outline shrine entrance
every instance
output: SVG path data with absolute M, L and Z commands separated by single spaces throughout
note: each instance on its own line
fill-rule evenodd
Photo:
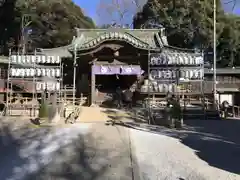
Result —
M 115 91 L 117 87 L 120 87 L 122 89 L 127 89 L 131 87 L 137 79 L 137 75 L 119 75 L 115 74 L 117 75 L 97 75 L 96 78 L 96 89 L 100 92 L 108 92 Z
M 134 87 L 135 84 L 137 80 L 137 76 L 142 74 L 141 73 L 142 71 L 139 65 L 130 66 L 126 65 L 122 66 L 102 66 L 104 65 L 98 66 L 96 65 L 92 67 L 92 103 L 95 104 L 101 104 L 105 103 L 110 105 L 114 100 L 114 96 L 118 87 L 123 91 L 130 88 Z M 101 71 L 97 71 L 97 69 L 99 70 Z

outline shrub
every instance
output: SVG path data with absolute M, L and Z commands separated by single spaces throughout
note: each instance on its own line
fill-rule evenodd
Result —
M 39 113 L 39 118 L 47 118 L 48 116 L 48 106 L 46 102 L 44 101 L 42 101 L 40 106 Z
M 173 118 L 177 120 L 181 120 L 182 118 L 182 112 L 180 104 L 177 100 L 173 100 L 171 103 L 173 107 L 172 106 L 171 113 L 172 118 Z

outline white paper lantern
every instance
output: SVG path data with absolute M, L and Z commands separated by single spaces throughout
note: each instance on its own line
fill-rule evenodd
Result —
M 177 65 L 181 64 L 181 54 L 176 54 L 176 57 L 174 58 Z
M 150 73 L 150 74 L 153 79 L 157 78 L 158 74 L 157 70 L 152 70 Z
M 26 56 L 26 63 L 30 64 L 31 62 L 31 56 L 27 55 L 29 56 Z
M 189 59 L 189 64 L 192 65 L 194 64 L 193 59 L 193 57 L 191 55 Z
M 47 84 L 47 90 L 52 91 L 54 90 L 54 83 L 50 82 L 48 83 Z
M 35 76 L 36 72 L 35 74 L 35 69 L 31 68 L 30 69 L 30 76 Z
M 48 59 L 49 59 L 49 63 L 54 64 L 56 64 L 56 60 L 55 56 L 49 56 Z
M 47 56 L 46 59 L 46 63 L 52 63 L 54 60 L 54 56 Z
M 60 69 L 56 69 L 56 73 L 55 71 L 56 77 L 60 77 L 61 71 L 60 73 Z
M 51 70 L 50 75 L 51 73 L 51 77 L 55 77 L 55 69 L 49 69 Z
M 41 76 L 42 74 L 42 70 L 38 68 L 37 70 L 36 68 L 36 74 L 37 76 Z
M 37 82 L 36 85 L 36 91 L 41 91 L 42 89 L 42 83 L 41 82 Z
M 160 63 L 157 64 L 159 65 L 163 65 L 161 64 L 166 65 L 168 63 L 169 59 L 170 58 L 168 54 L 164 54 L 163 58 L 162 58 Z
M 24 77 L 26 73 L 25 69 L 21 69 L 20 72 L 20 76 L 23 77 Z
M 43 64 L 48 62 L 48 60 L 45 56 L 41 56 L 41 63 L 43 63 Z
M 29 77 L 30 77 L 30 69 L 28 68 L 26 69 L 25 70 L 26 76 Z
M 187 69 L 185 72 L 185 79 L 189 79 L 190 77 L 190 73 Z
M 42 62 L 41 56 L 37 55 L 35 57 L 35 63 L 42 63 L 41 60 Z
M 45 57 L 44 55 L 42 56 L 41 56 L 40 60 L 41 58 L 41 63 L 46 63 L 47 61 L 46 55 Z
M 41 90 L 46 90 L 47 86 L 46 83 L 42 83 L 41 88 Z
M 21 56 L 21 63 L 25 64 L 26 62 L 26 56 Z
M 169 84 L 168 88 L 169 92 L 173 92 L 173 85 L 171 84 Z
M 183 59 L 186 61 L 184 61 L 184 65 L 188 65 L 189 63 L 189 58 L 187 57 Z
M 194 74 L 193 70 L 188 71 L 190 72 L 190 79 L 193 78 Z
M 196 77 L 198 80 L 201 76 L 201 70 L 197 70 L 196 73 Z
M 152 83 L 153 89 L 155 92 L 158 91 L 158 86 L 156 81 L 153 81 Z
M 55 89 L 58 91 L 59 89 L 60 91 L 60 83 L 58 82 L 57 81 Z
M 17 57 L 17 63 L 20 64 L 22 63 L 22 57 L 23 56 L 19 55 Z
M 30 55 L 31 61 L 31 63 L 34 64 L 36 63 L 35 58 L 36 57 L 32 55 L 31 57 Z
M 42 76 L 46 76 L 46 69 L 42 68 L 44 69 L 41 69 L 41 74 Z
M 163 88 L 164 87 L 163 89 L 165 89 L 162 91 L 167 92 L 168 92 L 168 84 L 164 84 Z
M 51 69 L 46 69 L 46 76 L 51 77 Z
M 158 92 L 163 92 L 163 84 L 158 84 Z
M 17 56 L 16 55 L 12 55 L 10 58 L 10 61 L 13 63 L 17 63 Z
M 157 75 L 158 78 L 162 78 L 163 75 L 161 70 L 158 70 Z
M 172 74 L 170 70 L 166 70 L 168 71 L 165 71 L 164 78 L 168 79 L 172 78 Z
M 60 57 L 59 56 L 55 56 L 55 63 L 59 64 L 60 62 Z
M 180 61 L 179 63 L 182 65 L 184 64 L 185 56 L 181 56 L 179 57 Z
M 52 61 L 52 59 L 50 57 L 52 56 L 44 56 L 45 60 L 44 62 L 48 63 L 49 65 Z
M 17 68 L 16 71 L 16 76 L 19 77 L 21 76 L 21 68 Z
M 17 72 L 18 71 L 14 68 L 12 68 L 10 72 L 12 73 L 10 73 L 12 77 L 13 76 L 16 76 Z

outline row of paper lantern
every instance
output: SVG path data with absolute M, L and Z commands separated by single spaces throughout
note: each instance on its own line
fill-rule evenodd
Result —
M 177 72 L 178 71 L 172 70 L 150 70 L 150 79 L 154 80 L 155 79 L 172 79 L 176 78 Z M 199 69 L 201 70 L 197 69 L 199 70 L 180 70 L 179 73 L 179 78 L 190 79 L 199 79 L 203 77 L 204 75 L 203 70 Z
M 167 55 L 159 55 L 158 57 L 154 56 L 150 58 L 150 65 L 154 66 L 155 65 L 166 65 L 170 64 L 183 65 L 200 65 L 204 63 L 203 58 L 202 56 L 198 56 L 194 57 L 181 55 L 177 56 Z
M 179 77 L 185 79 L 199 79 L 203 78 L 204 74 L 204 70 L 182 70 L 184 71 L 180 71 L 180 73 Z
M 46 82 L 48 83 L 41 82 L 37 82 L 36 85 L 36 91 L 45 91 L 43 90 L 52 91 L 56 91 L 60 90 L 60 83 L 58 82 Z
M 141 92 L 162 92 L 160 93 L 167 92 L 175 92 L 177 86 L 175 85 L 177 84 L 159 84 L 156 82 L 155 84 L 154 82 L 152 83 L 148 86 L 144 85 L 141 88 Z
M 154 92 L 159 93 L 174 92 L 180 92 L 182 89 L 179 87 L 178 89 L 178 85 L 173 83 L 169 84 L 165 84 L 154 82 L 152 82 L 149 86 L 143 85 L 141 88 L 141 92 Z
M 160 84 L 156 82 L 153 82 L 149 88 L 149 91 L 154 92 L 174 92 L 176 88 L 176 84 Z
M 38 69 L 30 68 L 12 68 L 10 71 L 11 76 L 16 77 L 32 77 L 36 76 L 43 77 L 41 76 L 56 77 L 60 77 L 61 75 L 61 69 L 59 68 L 36 68 Z
M 41 63 L 46 64 L 44 63 L 51 64 L 59 64 L 60 62 L 60 57 L 58 56 L 52 56 L 36 55 L 14 55 L 10 56 L 10 61 L 11 63 L 26 64 L 37 63 Z

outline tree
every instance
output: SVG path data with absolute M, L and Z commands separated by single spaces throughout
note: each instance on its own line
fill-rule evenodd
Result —
M 97 14 L 98 14 L 100 18 L 101 24 L 110 24 L 114 22 L 115 23 L 122 25 L 130 24 L 132 23 L 131 21 L 135 13 L 140 11 L 144 4 L 145 4 L 146 0 L 100 0 L 99 5 L 98 3 Z
M 213 22 L 212 18 L 213 12 L 213 5 L 211 1 L 201 0 L 202 1 L 180 0 L 175 0 L 169 1 L 165 0 L 149 0 L 143 8 L 142 12 L 136 14 L 133 21 L 134 28 L 139 28 L 150 18 L 154 18 L 159 24 L 163 25 L 166 29 L 167 34 L 169 42 L 172 45 L 181 47 L 185 48 L 189 48 L 198 47 L 205 48 L 212 44 L 212 41 L 208 41 L 213 38 Z M 218 15 L 218 20 L 220 20 L 224 14 L 222 9 L 219 4 L 217 9 Z M 221 31 L 221 27 L 220 26 L 217 31 Z
M 238 64 L 240 63 L 234 60 L 239 58 L 236 57 L 239 56 L 240 40 L 240 17 L 237 17 L 239 16 L 228 14 L 230 15 L 226 15 L 224 21 L 224 26 L 221 34 L 219 37 L 219 43 L 217 49 L 218 49 L 218 53 L 221 54 L 220 60 L 221 65 L 226 66 L 233 66 Z
M 147 23 L 150 19 L 154 19 L 156 23 L 163 25 L 166 29 L 166 35 L 167 35 L 169 44 L 175 46 L 183 48 L 199 48 L 205 50 L 212 51 L 213 43 L 213 1 L 201 0 L 197 1 L 187 0 L 149 0 L 144 6 L 142 11 L 136 14 L 133 20 L 134 28 L 141 28 L 143 24 Z M 237 24 L 239 17 L 230 17 L 230 15 L 225 15 L 220 1 L 218 0 L 217 5 L 217 54 L 218 58 L 225 56 L 226 58 L 227 54 L 226 48 L 230 51 L 238 49 L 239 35 L 239 24 Z M 222 64 L 226 64 L 226 62 L 229 62 L 229 58 L 228 58 L 221 62 Z M 228 27 L 235 27 L 235 30 L 233 30 Z M 229 37 L 231 39 L 229 42 Z
M 75 28 L 94 28 L 95 26 L 92 20 L 84 15 L 80 7 L 76 5 L 70 0 L 10 0 L 3 3 L 2 7 L 5 11 L 0 15 L 0 20 L 8 19 L 4 23 L 1 29 L 2 33 L 6 28 L 8 33 L 5 39 L 2 43 L 5 47 L 6 50 L 7 44 L 10 40 L 10 39 L 14 39 L 15 45 L 19 43 L 22 32 L 28 35 L 29 42 L 33 48 L 52 48 L 69 44 L 75 34 Z M 22 27 L 22 18 L 27 15 L 29 24 L 21 31 Z

